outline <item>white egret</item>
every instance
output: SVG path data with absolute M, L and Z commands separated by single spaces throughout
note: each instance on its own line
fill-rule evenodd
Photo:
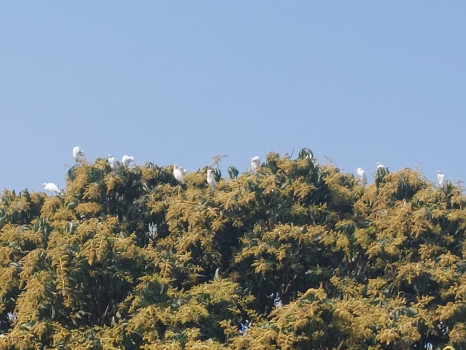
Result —
M 377 162 L 376 165 L 377 165 L 377 169 L 382 168 L 386 168 L 384 165 L 379 162 Z
M 109 164 L 112 169 L 112 170 L 116 170 L 117 166 L 117 163 L 115 159 L 112 155 L 108 155 L 107 158 Z
M 134 161 L 134 157 L 133 156 L 123 155 L 122 159 L 122 163 L 123 163 L 125 167 L 129 167 L 130 163 Z
M 182 170 L 184 168 L 179 168 L 175 165 L 174 164 L 173 173 L 173 174 L 175 178 L 179 183 L 184 184 L 184 174 Z
M 213 170 L 209 169 L 207 171 L 207 182 L 210 188 L 212 194 L 213 193 L 215 189 L 217 184 L 215 178 Z
M 259 156 L 256 156 L 251 158 L 251 170 L 255 172 L 260 165 L 260 160 Z
M 361 168 L 359 167 L 356 169 L 357 173 L 357 179 L 360 185 L 365 186 L 367 183 L 367 178 L 365 174 L 365 171 Z
M 43 183 L 42 185 L 45 190 L 50 192 L 50 194 L 59 194 L 60 192 L 60 191 L 57 185 L 53 183 Z
M 75 146 L 73 149 L 73 157 L 77 163 L 79 161 L 84 161 L 85 159 L 85 155 L 84 151 L 78 146 Z
M 437 172 L 437 176 L 438 182 L 441 188 L 442 186 L 443 188 L 443 186 L 445 182 L 445 176 L 443 172 L 439 170 Z
M 217 268 L 215 271 L 214 276 L 214 280 L 217 281 L 220 279 L 219 272 L 220 268 Z

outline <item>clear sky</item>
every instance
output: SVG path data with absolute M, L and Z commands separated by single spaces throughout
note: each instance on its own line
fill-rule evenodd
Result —
M 245 172 L 252 156 L 259 155 L 262 161 L 269 151 L 297 154 L 300 148 L 309 147 L 321 163 L 328 157 L 345 172 L 354 172 L 357 167 L 363 167 L 370 178 L 378 160 L 392 171 L 417 166 L 433 182 L 440 168 L 451 181 L 466 180 L 465 145 L 466 109 L 466 1 L 116 1 L 9 1 L 0 3 L 0 188 L 40 190 L 42 182 L 54 182 L 64 187 L 67 167 L 73 165 L 72 148 L 77 144 L 84 149 L 89 160 L 111 154 L 120 159 L 123 154 L 134 155 L 136 165 L 149 160 L 159 165 L 177 164 L 193 171 L 211 163 L 213 155 L 228 154 L 221 164 L 224 171 L 230 164 Z

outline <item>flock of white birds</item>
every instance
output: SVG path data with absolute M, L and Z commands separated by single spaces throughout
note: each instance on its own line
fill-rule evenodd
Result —
M 181 184 L 185 183 L 184 177 L 187 172 L 184 168 L 173 165 L 173 174 L 176 180 Z M 207 169 L 207 182 L 212 193 L 215 191 L 217 184 L 214 173 L 212 169 Z M 74 146 L 72 154 L 76 162 L 81 162 L 85 161 L 85 152 L 78 146 Z M 358 183 L 364 186 L 367 184 L 367 178 L 364 169 L 358 167 L 356 170 L 356 179 Z M 51 194 L 56 195 L 61 192 L 59 188 L 55 183 L 42 183 L 43 188 Z M 251 171 L 256 172 L 260 165 L 260 156 L 255 156 L 251 158 L 250 167 Z M 130 167 L 130 164 L 134 162 L 134 156 L 123 155 L 121 162 L 125 167 Z M 437 174 L 438 183 L 440 187 L 443 187 L 445 183 L 445 175 L 438 169 Z M 108 155 L 107 158 L 109 164 L 112 169 L 116 170 L 118 165 L 116 160 L 112 155 Z M 384 168 L 388 170 L 383 164 L 377 162 L 376 164 L 378 169 Z

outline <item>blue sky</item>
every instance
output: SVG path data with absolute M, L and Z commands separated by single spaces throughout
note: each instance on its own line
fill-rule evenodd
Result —
M 417 166 L 432 182 L 440 168 L 451 181 L 466 180 L 464 131 L 466 126 L 466 1 L 414 1 L 145 1 L 13 1 L 0 4 L 0 163 L 0 188 L 40 190 L 42 182 L 54 182 L 64 187 L 67 168 L 73 164 L 72 149 L 77 144 L 84 149 L 89 160 L 110 154 L 120 159 L 123 154 L 133 155 L 137 165 L 149 160 L 159 165 L 177 164 L 193 171 L 211 163 L 213 155 L 225 154 L 221 169 L 233 165 L 245 172 L 252 156 L 259 155 L 263 161 L 268 151 L 297 154 L 300 148 L 309 146 L 322 164 L 329 156 L 344 172 L 353 172 L 361 165 L 370 176 L 379 160 L 392 171 Z

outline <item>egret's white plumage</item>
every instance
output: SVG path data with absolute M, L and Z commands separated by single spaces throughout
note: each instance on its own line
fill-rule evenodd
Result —
M 360 184 L 364 186 L 367 184 L 367 178 L 365 174 L 365 171 L 361 168 L 359 167 L 356 169 L 357 173 L 357 179 Z
M 220 279 L 219 272 L 220 268 L 217 268 L 215 271 L 214 275 L 214 279 L 215 281 L 219 281 Z
M 45 190 L 50 192 L 52 194 L 59 194 L 60 192 L 60 191 L 57 185 L 53 183 L 43 183 L 42 185 Z
M 174 164 L 173 173 L 173 174 L 175 178 L 179 183 L 183 184 L 184 182 L 184 175 L 182 170 L 180 170 L 184 168 L 179 168 L 175 165 Z
M 251 170 L 255 172 L 260 165 L 260 160 L 259 156 L 256 156 L 251 158 Z
M 117 163 L 115 159 L 112 155 L 108 155 L 107 158 L 109 165 L 112 169 L 112 170 L 116 170 L 117 166 Z
M 442 186 L 443 188 L 443 186 L 445 182 L 445 177 L 444 173 L 439 170 L 437 172 L 437 176 L 438 182 L 441 188 Z
M 77 162 L 79 161 L 83 161 L 85 157 L 85 153 L 84 152 L 79 146 L 75 146 L 73 149 L 73 157 Z
M 358 178 L 359 176 L 360 178 L 364 176 L 364 170 L 361 168 L 359 167 L 356 169 L 357 171 Z
M 379 162 L 377 162 L 376 165 L 377 165 L 377 169 L 381 168 L 385 168 L 385 166 Z
M 134 157 L 133 156 L 123 155 L 122 159 L 122 163 L 123 163 L 125 167 L 129 167 L 130 163 L 134 161 Z
M 214 172 L 210 169 L 208 169 L 207 172 L 207 181 L 212 193 L 215 189 L 217 184 L 215 179 Z

